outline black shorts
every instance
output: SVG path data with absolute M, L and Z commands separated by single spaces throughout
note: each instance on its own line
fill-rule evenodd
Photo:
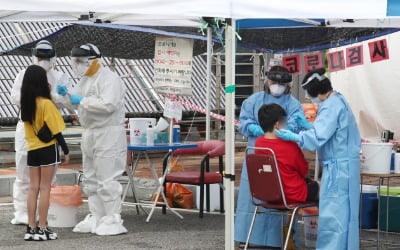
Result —
M 314 181 L 309 181 L 307 184 L 308 193 L 307 194 L 307 200 L 305 201 L 318 201 L 319 199 L 318 195 L 319 193 L 319 186 L 318 182 Z
M 60 163 L 60 157 L 58 144 L 57 143 L 53 145 L 51 145 L 46 147 L 28 151 L 27 158 L 27 165 L 30 167 L 36 167 L 52 165 Z

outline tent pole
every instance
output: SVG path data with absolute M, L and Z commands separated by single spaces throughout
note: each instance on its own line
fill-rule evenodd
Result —
M 206 140 L 210 140 L 210 124 L 211 122 L 210 116 L 211 88 L 211 74 L 212 54 L 212 28 L 208 26 L 207 31 L 207 65 L 206 94 Z
M 234 164 L 235 146 L 235 129 L 234 125 L 235 105 L 235 66 L 236 44 L 235 32 L 236 26 L 235 20 L 231 18 L 231 24 L 227 26 L 226 34 L 225 61 L 225 70 L 226 74 L 225 81 L 225 92 L 226 118 L 225 127 L 226 159 L 225 176 L 224 180 L 225 190 L 225 202 L 226 206 L 225 217 L 225 250 L 234 250 L 234 184 L 235 168 Z

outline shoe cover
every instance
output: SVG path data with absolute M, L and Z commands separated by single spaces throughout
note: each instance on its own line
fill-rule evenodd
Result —
M 27 225 L 28 223 L 28 215 L 25 213 L 23 213 L 15 212 L 14 217 L 11 221 L 11 224 L 17 225 L 24 224 L 22 225 Z
M 98 219 L 96 219 L 96 217 L 91 214 L 88 214 L 83 221 L 79 222 L 73 229 L 73 232 L 78 233 L 95 233 L 96 227 L 98 223 Z
M 127 229 L 123 226 L 123 220 L 122 220 L 120 215 L 118 214 L 113 214 L 115 215 L 108 216 L 104 216 L 101 220 L 99 225 L 96 229 L 96 234 L 99 235 L 103 236 L 116 235 L 127 233 Z

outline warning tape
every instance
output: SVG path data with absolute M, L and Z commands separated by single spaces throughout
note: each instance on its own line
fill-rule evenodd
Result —
M 167 95 L 165 96 L 173 101 L 178 102 L 186 106 L 195 111 L 205 114 L 207 113 L 206 109 L 203 108 L 187 101 L 179 99 L 176 95 Z M 222 115 L 211 112 L 210 111 L 210 116 L 221 121 L 226 122 L 226 117 Z M 234 123 L 235 126 L 238 126 L 239 122 L 238 120 L 235 120 Z

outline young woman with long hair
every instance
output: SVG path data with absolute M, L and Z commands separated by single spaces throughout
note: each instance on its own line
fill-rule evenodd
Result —
M 27 161 L 29 169 L 30 181 L 27 204 L 28 212 L 28 224 L 24 239 L 27 240 L 46 240 L 57 239 L 57 234 L 51 231 L 47 226 L 47 219 L 49 203 L 51 183 L 55 173 L 57 164 L 61 163 L 59 152 L 59 144 L 64 153 L 66 163 L 69 163 L 69 150 L 61 133 L 65 128 L 65 124 L 59 111 L 51 99 L 50 92 L 50 88 L 47 79 L 46 72 L 42 67 L 35 65 L 31 65 L 26 70 L 21 89 L 21 118 L 24 123 L 25 129 L 25 134 L 28 150 Z M 54 138 L 49 141 L 45 142 L 38 138 L 38 132 L 43 126 L 47 126 Z M 37 200 L 39 196 L 39 221 L 36 226 L 36 216 Z

